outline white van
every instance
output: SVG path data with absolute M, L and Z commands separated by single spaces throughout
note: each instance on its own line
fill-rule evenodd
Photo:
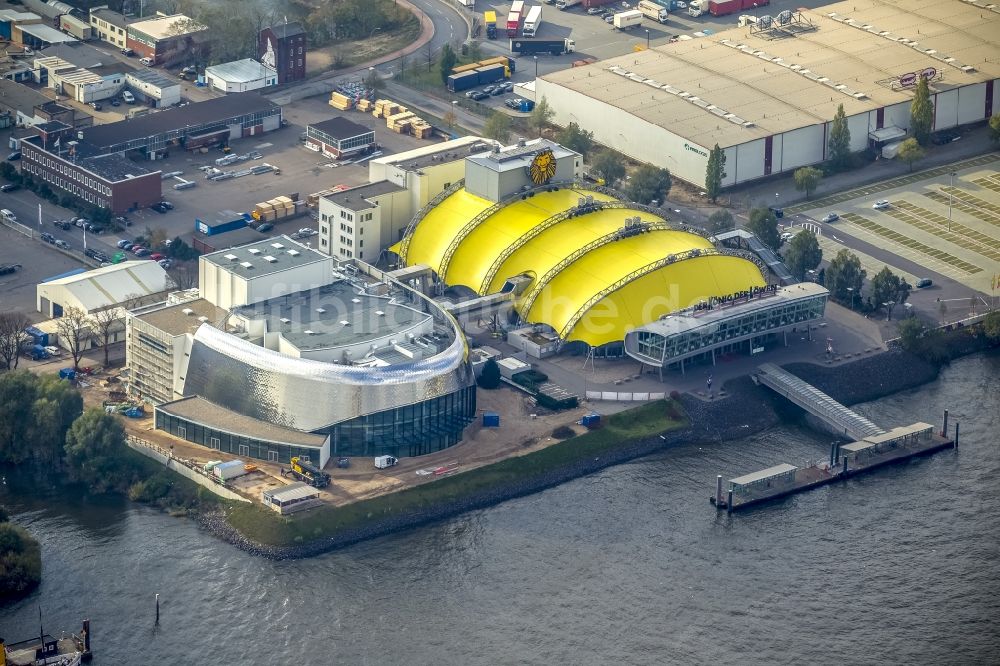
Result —
M 15 214 L 11 211 L 7 209 L 2 209 L 0 212 L 0 217 L 10 222 L 16 222 L 17 219 Z
M 130 91 L 127 90 L 122 92 L 122 100 L 127 104 L 134 104 L 136 100 L 134 96 Z
M 153 59 L 148 57 L 142 57 L 144 58 L 140 58 L 139 62 L 143 65 L 148 66 L 152 66 L 154 63 Z
M 374 459 L 376 469 L 385 469 L 393 466 L 398 463 L 398 459 L 395 457 L 385 455 L 387 456 L 379 456 Z

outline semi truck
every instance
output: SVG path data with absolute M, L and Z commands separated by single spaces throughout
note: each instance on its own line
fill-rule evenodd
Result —
M 580 4 L 583 0 L 557 0 L 556 7 L 561 10 L 565 10 Z
M 526 38 L 534 37 L 536 35 L 542 21 L 542 8 L 539 4 L 530 8 L 524 22 L 522 30 L 522 36 Z
M 667 8 L 651 0 L 641 0 L 637 6 L 637 10 L 641 12 L 643 16 L 664 24 L 668 22 L 669 12 Z
M 510 49 L 512 53 L 517 53 L 523 55 L 532 55 L 544 53 L 548 53 L 552 55 L 561 55 L 567 53 L 571 53 L 575 51 L 575 41 L 571 39 L 563 39 L 546 40 L 544 39 L 515 39 L 510 40 Z
M 613 21 L 614 27 L 619 30 L 626 30 L 631 29 L 640 25 L 644 14 L 638 10 L 629 10 L 614 14 Z
M 294 477 L 317 488 L 323 488 L 330 484 L 331 476 L 327 474 L 309 462 L 295 456 L 290 459 L 291 472 Z
M 688 14 L 695 17 L 705 14 L 706 12 L 718 17 L 749 10 L 753 11 L 760 7 L 769 5 L 770 0 L 693 0 L 689 4 Z
M 496 18 L 496 11 L 484 11 L 484 21 L 486 28 L 487 39 L 497 39 Z
M 506 24 L 506 31 L 509 37 L 516 37 L 520 27 L 521 15 L 513 11 L 508 13 Z

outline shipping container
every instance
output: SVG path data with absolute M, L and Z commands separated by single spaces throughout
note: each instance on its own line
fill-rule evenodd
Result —
M 46 347 L 50 345 L 49 334 L 33 326 L 30 326 L 24 329 L 25 333 L 31 337 L 33 344 L 43 346 L 41 347 Z
M 449 75 L 447 82 L 447 87 L 450 92 L 460 92 L 477 86 L 479 82 L 479 74 L 475 71 L 471 71 L 458 74 Z
M 241 217 L 232 220 L 224 221 L 206 222 L 199 219 L 195 219 L 195 230 L 206 235 L 210 235 L 227 232 L 247 226 L 247 219 Z
M 226 462 L 220 463 L 214 466 L 212 473 L 218 478 L 225 481 L 247 474 L 244 461 L 238 460 L 233 460 Z
M 498 413 L 490 412 L 485 412 L 483 415 L 483 427 L 500 427 L 500 416 Z
M 506 67 L 501 64 L 496 64 L 477 69 L 476 71 L 479 77 L 479 84 L 489 84 L 504 80 L 505 78 Z

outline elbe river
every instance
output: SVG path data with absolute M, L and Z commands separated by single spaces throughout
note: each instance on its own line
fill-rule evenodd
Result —
M 716 473 L 731 477 L 782 462 L 800 463 L 827 457 L 831 438 L 792 424 L 738 442 L 674 448 L 528 497 L 307 560 L 276 562 L 254 558 L 201 531 L 191 520 L 174 518 L 121 500 L 81 497 L 62 490 L 45 497 L 31 496 L 10 477 L 0 499 L 43 543 L 44 582 L 32 597 L 0 610 L 0 636 L 21 640 L 38 631 L 38 605 L 42 606 L 46 631 L 76 630 L 85 616 L 92 620 L 96 664 L 800 664 L 996 664 L 1000 658 L 1000 524 L 997 480 L 1000 476 L 1000 354 L 959 359 L 929 385 L 859 406 L 860 411 L 886 427 L 922 420 L 938 424 L 945 407 L 961 425 L 960 447 L 729 516 L 708 504 Z M 154 598 L 161 593 L 161 624 L 154 627 Z

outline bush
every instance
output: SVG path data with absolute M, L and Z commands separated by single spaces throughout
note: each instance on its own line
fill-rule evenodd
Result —
M 680 397 L 680 393 L 676 390 L 671 390 L 669 394 L 670 399 L 675 401 L 679 399 Z
M 574 430 L 568 426 L 563 425 L 558 427 L 553 430 L 552 435 L 555 439 L 563 440 L 568 439 L 575 436 L 576 434 Z
M 491 358 L 487 360 L 477 381 L 478 387 L 489 390 L 498 388 L 501 383 L 501 375 L 499 367 L 495 360 Z
M 8 522 L 0 523 L 0 599 L 21 597 L 39 584 L 41 576 L 41 564 L 40 549 L 36 540 L 21 527 Z

